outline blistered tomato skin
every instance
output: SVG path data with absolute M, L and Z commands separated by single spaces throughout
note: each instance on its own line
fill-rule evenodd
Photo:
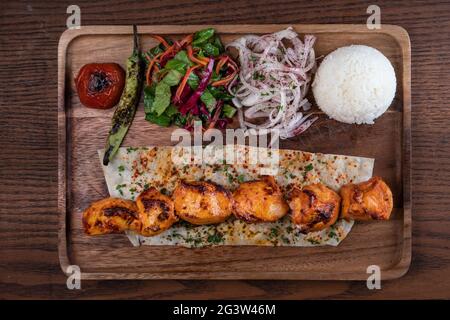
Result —
M 121 66 L 115 63 L 94 63 L 90 64 L 86 64 L 81 68 L 75 81 L 77 90 L 81 103 L 87 107 L 99 109 L 106 109 L 111 108 L 117 104 L 123 91 L 125 80 L 125 73 Z

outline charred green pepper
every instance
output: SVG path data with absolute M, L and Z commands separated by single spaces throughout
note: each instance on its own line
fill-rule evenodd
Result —
M 107 139 L 103 161 L 103 165 L 108 165 L 117 152 L 134 118 L 139 101 L 142 82 L 143 61 L 139 49 L 137 29 L 135 25 L 133 26 L 134 38 L 134 46 L 132 54 L 127 60 L 126 65 L 126 76 L 125 87 L 117 107 L 112 118 L 112 126 Z

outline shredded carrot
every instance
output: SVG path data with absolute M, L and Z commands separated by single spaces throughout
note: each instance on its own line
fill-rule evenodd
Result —
M 163 72 L 159 73 L 158 73 L 157 78 L 158 82 L 159 81 L 168 73 L 168 70 L 164 70 Z M 156 71 L 155 72 L 159 72 L 157 71 Z
M 163 54 L 163 56 L 161 56 L 160 61 L 164 61 L 167 55 L 173 55 L 177 54 L 182 47 L 182 43 L 181 45 L 179 42 L 175 41 L 173 45 L 168 48 Z
M 228 59 L 229 59 L 228 56 L 223 56 L 219 61 L 217 64 L 215 71 L 217 75 L 218 73 L 219 75 L 220 70 Z
M 152 85 L 151 84 L 151 71 L 153 67 L 157 61 L 160 56 L 162 56 L 163 53 L 161 53 L 153 57 L 153 58 L 149 64 L 147 69 L 146 76 L 146 81 L 148 86 Z
M 211 86 L 215 86 L 213 87 L 225 85 L 227 84 L 236 76 L 237 72 L 237 68 L 232 64 L 228 61 L 227 64 L 228 68 L 229 66 L 233 71 L 231 74 L 226 77 L 212 83 Z
M 160 58 L 160 61 L 162 61 L 166 55 L 170 54 L 174 49 L 175 44 L 171 46 L 167 49 L 167 50 L 163 52 Z
M 157 40 L 165 46 L 165 48 L 169 48 L 170 46 L 163 37 L 162 37 L 158 35 L 151 35 L 151 37 L 155 38 Z
M 195 35 L 191 34 L 187 36 L 181 40 L 179 44 L 181 45 L 179 46 L 189 45 L 193 40 L 193 36 Z
M 189 46 L 191 45 L 187 46 L 187 51 L 189 59 L 195 63 L 200 65 L 205 66 L 208 64 L 209 60 L 209 58 L 200 59 L 195 57 L 193 53 L 193 50 L 191 46 Z
M 197 65 L 190 67 L 187 71 L 177 89 L 174 99 L 175 101 L 179 101 L 180 98 L 189 77 L 193 70 L 198 69 L 196 68 L 201 67 L 201 65 Z
M 227 84 L 235 77 L 236 73 L 237 72 L 234 72 L 228 76 L 225 78 L 224 78 L 212 83 L 211 86 L 215 87 L 219 86 L 223 86 Z

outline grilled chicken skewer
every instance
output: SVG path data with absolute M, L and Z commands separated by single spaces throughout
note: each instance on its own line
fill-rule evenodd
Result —
M 393 208 L 392 192 L 382 178 L 376 177 L 359 184 L 348 184 L 342 187 L 339 194 L 320 183 L 301 187 L 293 186 L 286 203 L 280 188 L 272 176 L 264 176 L 259 180 L 244 182 L 232 193 L 221 186 L 211 182 L 201 181 L 180 181 L 174 191 L 172 198 L 162 194 L 156 188 L 150 188 L 139 195 L 136 202 L 120 199 L 108 198 L 93 203 L 83 214 L 83 225 L 87 234 L 92 235 L 122 232 L 126 230 L 131 230 L 146 236 L 156 235 L 170 228 L 179 218 L 197 225 L 222 223 L 233 214 L 239 219 L 252 223 L 277 221 L 291 211 L 291 220 L 302 233 L 320 231 L 334 224 L 338 218 L 341 209 L 341 218 L 363 221 L 370 220 L 388 220 Z
M 213 224 L 223 222 L 232 214 L 233 202 L 231 193 L 223 187 L 211 182 L 199 181 L 201 182 L 192 182 L 180 181 L 174 191 L 173 196 L 176 214 L 182 219 L 196 225 L 207 224 Z
M 303 188 L 294 187 L 290 193 L 289 198 L 289 205 L 291 209 L 291 218 L 293 223 L 296 224 L 302 233 L 306 233 L 321 230 L 332 225 L 337 221 L 339 214 L 339 210 L 341 199 L 339 195 L 331 189 L 320 183 L 304 186 Z
M 393 198 L 391 190 L 383 180 L 379 177 L 373 177 L 367 181 L 357 184 L 348 184 L 343 186 L 340 191 L 341 196 L 343 200 L 342 203 L 341 217 L 347 219 L 351 219 L 363 221 L 368 220 L 389 220 L 393 207 Z
M 107 198 L 95 202 L 83 212 L 83 226 L 86 234 L 91 235 L 97 235 L 113 233 L 120 233 L 127 230 L 140 231 L 141 227 L 141 223 L 138 217 L 138 210 L 136 204 L 132 201 L 114 198 Z
M 139 233 L 145 236 L 154 236 L 170 228 L 178 219 L 174 212 L 174 204 L 171 198 L 163 194 L 153 187 L 146 190 L 139 195 L 136 200 L 136 204 L 138 209 L 139 220 L 141 221 L 141 229 Z
M 235 200 L 234 212 L 236 217 L 247 222 L 272 222 L 278 220 L 288 213 L 289 208 L 283 197 L 283 195 L 280 188 L 272 176 L 265 176 L 260 180 L 251 181 L 242 183 L 233 194 L 234 202 Z

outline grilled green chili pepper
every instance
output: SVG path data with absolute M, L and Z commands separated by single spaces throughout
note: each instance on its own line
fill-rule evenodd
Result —
M 135 25 L 133 25 L 134 39 L 134 46 L 132 54 L 128 59 L 126 63 L 126 76 L 125 87 L 117 107 L 112 118 L 112 126 L 107 139 L 103 161 L 103 165 L 107 165 L 111 161 L 118 150 L 133 120 L 140 97 L 140 90 L 142 87 L 142 78 L 143 62 L 139 49 L 137 29 Z

